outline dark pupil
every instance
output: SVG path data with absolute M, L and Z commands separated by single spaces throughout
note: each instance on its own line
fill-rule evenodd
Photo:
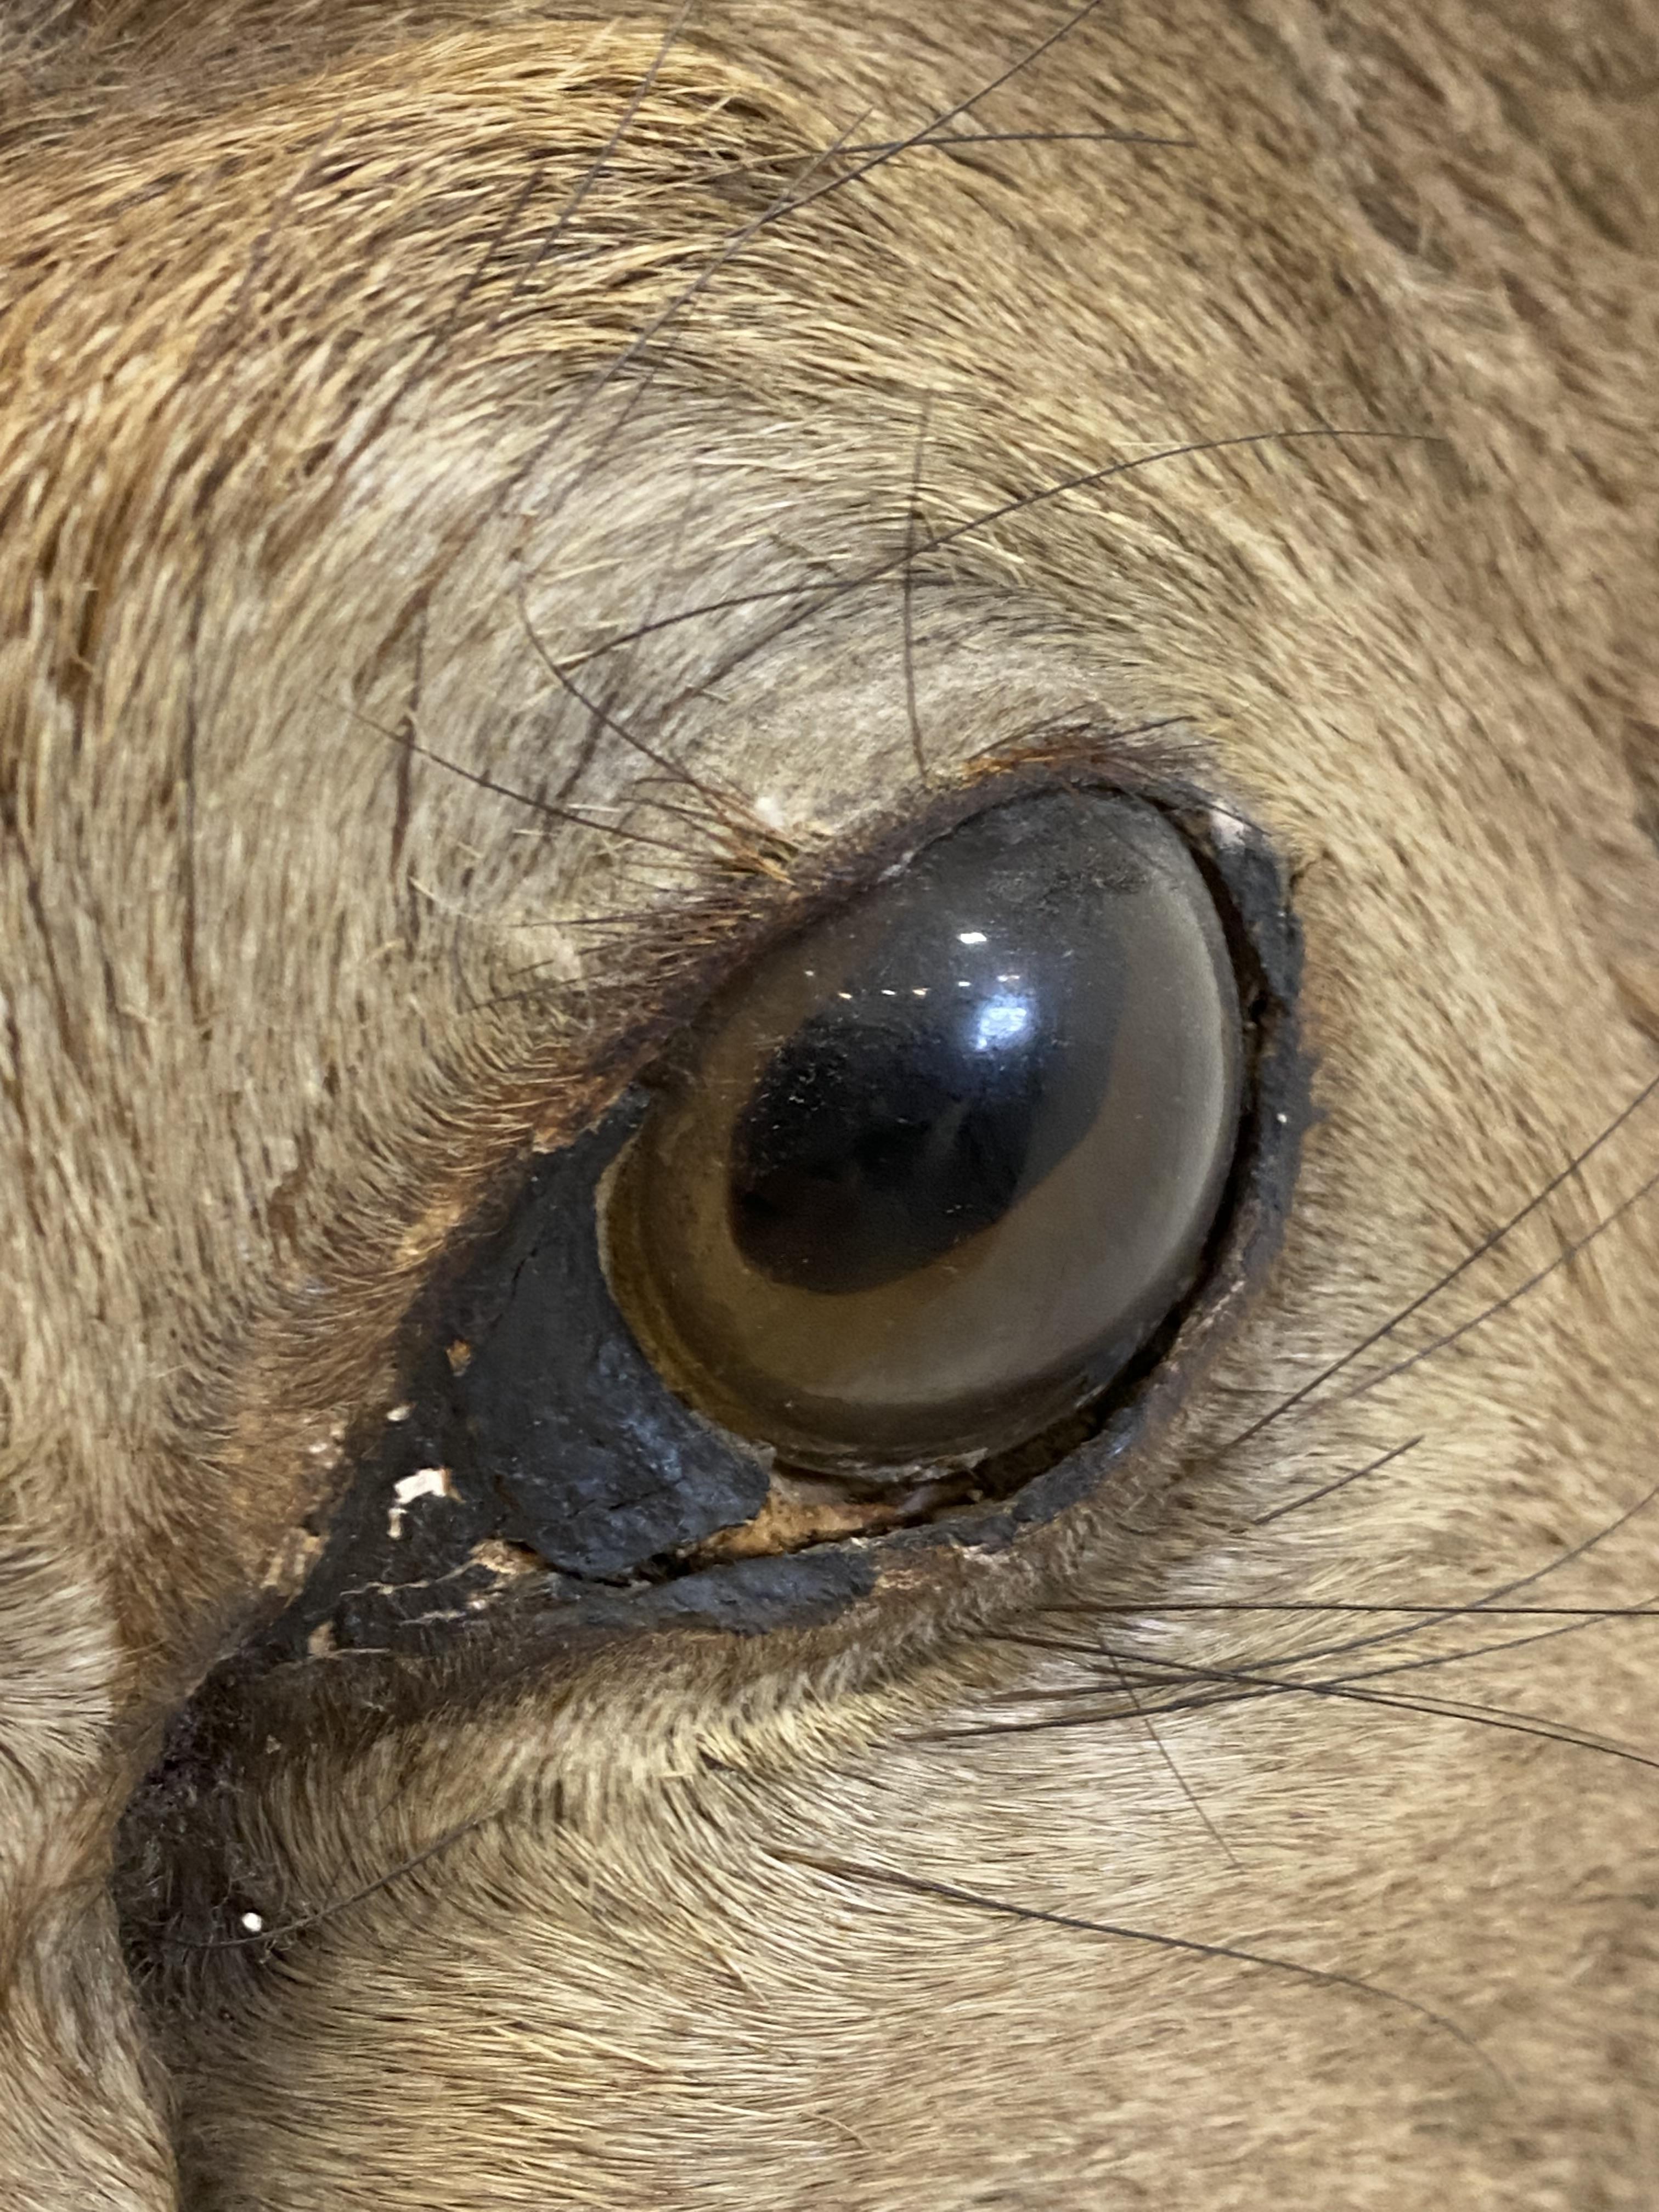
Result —
M 1042 927 L 1070 920 L 1050 908 L 1046 915 L 1004 914 L 1014 926 L 974 955 L 963 955 L 951 928 L 901 929 L 843 1003 L 816 1012 L 773 1055 L 732 1132 L 729 1215 L 735 1243 L 750 1265 L 780 1284 L 830 1294 L 869 1291 L 913 1273 L 996 1222 L 1083 1138 L 1097 1108 L 1112 1026 L 1092 1005 L 1088 1042 L 1080 1054 L 1068 1038 L 1072 977 L 1064 931 L 1044 947 Z M 980 887 L 998 905 L 994 868 Z
M 1000 1048 L 973 1051 L 969 1026 L 863 1024 L 854 1014 L 812 1017 L 771 1060 L 733 1134 L 731 1201 L 734 1239 L 750 1263 L 779 1283 L 833 1293 L 866 1290 L 906 1275 L 997 1220 L 1007 1209 L 1028 1170 L 1054 1040 L 1012 1038 Z

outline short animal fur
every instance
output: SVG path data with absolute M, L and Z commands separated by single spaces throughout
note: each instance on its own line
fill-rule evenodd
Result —
M 502 0 L 12 0 L 0 14 L 0 2196 L 20 2212 L 884 2208 L 1645 2208 L 1659 2175 L 1659 1971 L 1653 1737 L 1657 1103 L 1618 1118 L 1655 1077 L 1659 21 L 1650 0 L 701 1 L 683 11 Z M 202 1815 L 197 1904 L 155 1932 L 120 1815 L 198 1681 L 302 1579 L 359 1432 L 392 1404 L 399 1326 L 453 1237 L 518 1160 L 580 1129 L 789 893 L 1002 761 L 1165 761 L 1266 828 L 1294 877 L 1317 1107 L 1281 1256 L 1180 1404 L 1096 1498 L 1010 1552 L 961 1553 L 812 1628 L 663 1632 L 496 1671 L 317 1655 Z

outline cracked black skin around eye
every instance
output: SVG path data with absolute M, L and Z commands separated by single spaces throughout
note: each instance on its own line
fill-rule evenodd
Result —
M 969 1458 L 1018 1443 L 1086 1401 L 1132 1358 L 1193 1282 L 1224 1184 L 1238 1129 L 1243 1060 L 1238 994 L 1222 927 L 1203 877 L 1178 830 L 1152 806 L 1115 793 L 1067 790 L 989 808 L 923 849 L 902 872 L 779 947 L 714 1002 L 690 1055 L 617 1170 L 607 1223 L 613 1284 L 631 1325 L 677 1389 L 707 1414 L 803 1466 L 846 1468 Z

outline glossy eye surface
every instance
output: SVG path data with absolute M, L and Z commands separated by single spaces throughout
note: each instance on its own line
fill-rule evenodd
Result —
M 901 872 L 784 943 L 719 996 L 614 1176 L 604 1222 L 612 1288 L 635 1334 L 675 1388 L 708 1416 L 805 1467 L 846 1471 L 969 1458 L 1015 1445 L 1087 1401 L 1136 1355 L 1194 1281 L 1233 1158 L 1242 1100 L 1242 1022 L 1233 967 L 1209 889 L 1183 838 L 1160 812 L 1118 793 L 1066 791 L 1016 800 L 975 817 L 921 851 Z

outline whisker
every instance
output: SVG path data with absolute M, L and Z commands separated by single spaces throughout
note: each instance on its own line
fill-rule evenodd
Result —
M 1237 1680 L 1246 1686 L 1395 1708 L 1434 1717 L 1462 1719 L 1503 1732 L 1514 1733 L 1553 1741 L 1659 1770 L 1659 1757 L 1606 1737 L 1517 1709 L 1468 1700 L 1404 1698 L 1364 1686 L 1370 1676 L 1355 1675 L 1310 1682 L 1243 1670 L 1201 1669 L 1203 1678 Z M 1430 1656 L 1392 1668 L 1373 1670 L 1378 1675 L 1445 1663 L 1465 1654 Z
M 842 150 L 849 155 L 884 155 L 974 144 L 1048 144 L 1077 143 L 1173 148 L 1182 149 L 1197 149 L 1200 141 L 1188 135 L 1164 134 L 1103 129 L 1071 131 L 934 131 L 914 138 L 846 145 Z
M 593 188 L 608 172 L 612 160 L 659 79 L 674 47 L 678 45 L 692 9 L 693 0 L 684 0 L 665 28 L 656 52 L 599 152 L 588 165 L 577 187 L 568 198 L 556 219 L 541 238 L 526 265 L 519 272 L 507 295 L 492 319 L 490 329 L 498 329 L 537 273 L 555 252 Z M 539 157 L 538 166 L 544 166 L 546 156 Z
M 422 1868 L 466 1836 L 499 1816 L 495 1810 L 473 1816 L 443 1833 L 430 1844 L 367 1884 L 312 1911 L 282 1923 L 243 1935 L 196 1938 L 166 1934 L 160 1940 L 163 1948 L 177 1951 L 213 1953 L 253 1948 L 271 1945 L 307 1931 L 378 1894 L 402 1877 Z
M 1152 1663 L 1162 1677 L 1214 1688 L 1223 1694 L 1202 1698 L 1175 1698 L 1150 1711 L 1163 1715 L 1252 1703 L 1261 1699 L 1298 1695 L 1390 1708 L 1436 1717 L 1457 1719 L 1498 1730 L 1545 1740 L 1659 1770 L 1659 1758 L 1628 1745 L 1518 1710 L 1462 1700 L 1405 1698 L 1365 1687 L 1364 1675 L 1310 1681 L 1257 1669 L 1160 1660 Z M 1100 1726 L 1128 1716 L 1097 1711 L 1034 1720 L 974 1723 L 920 1734 L 908 1741 L 940 1742 Z M 1055 1703 L 1100 1698 L 1103 1691 L 1091 1685 L 1050 1692 Z M 1121 1662 L 1116 1654 L 1099 1649 L 1083 1656 L 1111 1666 L 1114 1679 L 1121 1681 Z M 1137 1702 L 1132 1710 L 1136 1719 L 1144 1718 L 1148 1710 Z M 1431 1665 L 1441 1662 L 1431 1658 L 1413 1664 Z
M 343 711 L 411 756 L 429 762 L 482 790 L 527 808 L 541 817 L 629 842 L 673 853 L 683 860 L 687 857 L 686 848 L 651 834 L 604 822 L 594 815 L 555 803 L 505 784 L 429 749 L 405 731 L 389 729 L 362 712 L 348 705 Z
M 834 176 L 775 212 L 760 218 L 761 224 L 779 221 L 830 192 L 844 189 L 908 151 L 937 141 L 935 136 L 1029 69 L 1071 35 L 1104 3 L 1104 0 L 1085 0 L 1050 33 L 973 94 L 939 113 L 918 130 L 896 140 L 881 143 L 851 170 Z
M 1356 1680 L 1373 1680 L 1443 1665 L 1468 1662 L 1481 1657 L 1528 1648 L 1605 1623 L 1606 1619 L 1621 1617 L 1616 1612 L 1605 1613 L 1592 1613 L 1579 1618 L 1563 1620 L 1548 1628 L 1458 1648 L 1451 1651 L 1414 1656 L 1411 1660 L 1391 1662 L 1386 1666 L 1360 1670 L 1344 1679 Z M 1425 1628 L 1437 1624 L 1427 1620 L 1419 1626 Z
M 1527 1202 L 1474 1246 L 1462 1258 L 1422 1291 L 1320 1371 L 1233 1437 L 1220 1450 L 1223 1456 L 1239 1449 L 1298 1407 L 1374 1346 L 1382 1342 L 1500 1245 L 1570 1180 L 1659 1091 L 1659 1073 L 1648 1080 L 1619 1113 Z M 1651 1188 L 1651 1180 L 1626 1202 L 1627 1206 Z M 1363 1387 L 1372 1388 L 1382 1376 Z
M 1055 499 L 1098 486 L 1165 462 L 1311 440 L 1429 444 L 1443 443 L 1436 433 L 1313 424 L 1188 441 L 1072 474 L 1003 501 L 927 538 L 916 550 L 921 556 L 945 550 L 972 535 Z M 821 594 L 820 602 L 793 619 L 820 614 L 844 598 L 886 580 L 903 568 L 903 550 L 878 559 L 851 576 L 828 580 L 808 579 L 725 595 L 701 602 L 614 634 L 570 659 L 573 667 L 684 623 L 777 601 Z M 787 622 L 742 649 L 745 655 L 785 634 L 791 624 Z M 732 660 L 718 672 L 725 674 L 739 663 Z
M 497 501 L 503 501 L 531 474 L 576 419 L 672 323 L 684 316 L 743 248 L 778 222 L 831 192 L 845 189 L 945 130 L 1057 46 L 1103 5 L 1104 0 L 1085 0 L 1054 30 L 968 97 L 934 114 L 920 129 L 898 140 L 883 142 L 854 161 L 854 167 L 814 185 L 807 181 L 848 148 L 851 128 L 802 161 L 793 187 L 787 185 L 769 206 L 726 239 L 696 276 L 615 356 L 600 374 L 561 416 L 502 488 Z M 628 404 L 629 413 L 654 380 L 655 370 L 648 373 Z
M 569 403 L 497 492 L 496 503 L 500 507 L 538 470 L 570 428 L 674 321 L 684 316 L 712 284 L 718 274 L 766 224 L 773 214 L 795 204 L 790 185 L 784 186 L 769 208 L 724 239 L 695 276 L 631 338 Z M 809 154 L 799 166 L 796 181 L 811 177 L 841 151 L 842 137 Z M 651 390 L 658 373 L 653 367 L 634 388 L 624 408 L 622 428 Z M 568 499 L 586 477 L 594 464 L 582 471 L 562 496 Z
M 1543 1284 L 1603 1234 L 1659 1187 L 1659 1170 L 1655 1171 L 1615 1206 L 1600 1218 L 1583 1235 L 1568 1243 L 1556 1256 L 1509 1292 L 1489 1304 L 1473 1317 L 1345 1392 L 1334 1403 L 1346 1403 L 1384 1384 L 1461 1340 L 1473 1330 L 1504 1312 Z M 1577 1162 L 1566 1173 L 1577 1174 Z
M 465 275 L 447 312 L 416 351 L 394 389 L 377 410 L 375 435 L 403 405 L 425 371 L 456 332 L 468 307 L 518 227 L 541 185 L 551 156 L 544 153 L 532 158 L 526 175 L 478 256 Z M 690 10 L 684 5 L 665 30 L 654 58 L 600 153 L 587 167 L 551 228 L 552 239 L 562 234 L 609 162 L 659 76 Z M 550 247 L 544 246 L 515 283 L 507 300 L 491 319 L 490 329 L 496 329 Z
M 907 519 L 904 562 L 902 576 L 902 605 L 903 666 L 907 712 L 914 763 L 919 783 L 925 791 L 930 785 L 918 705 L 915 662 L 915 550 L 926 444 L 931 406 L 931 395 L 925 395 L 917 434 Z
M 1578 1543 L 1540 1567 L 1498 1587 L 1483 1597 L 1462 1605 L 1439 1608 L 1426 1617 L 1436 1623 L 1468 1618 L 1486 1612 L 1492 1604 L 1533 1587 L 1578 1560 L 1616 1534 L 1651 1506 L 1659 1496 L 1659 1485 L 1652 1486 L 1631 1506 Z M 1375 1649 L 1419 1632 L 1425 1622 L 1418 1621 L 1332 1648 L 1332 1656 L 1341 1656 L 1346 1652 Z
M 1546 1619 L 1554 1624 L 1547 1628 L 1400 1661 L 1333 1678 L 1339 1682 L 1361 1682 L 1522 1649 L 1613 1620 L 1659 1618 L 1659 1607 L 1646 1605 L 1638 1607 L 1578 1608 L 1500 1607 L 1481 1609 L 1482 1619 Z M 1255 1607 L 1170 1608 L 1167 1610 L 1228 1610 L 1396 1616 L 1406 1611 L 1415 1616 L 1396 1631 L 1337 1643 L 1304 1646 L 1286 1653 L 1279 1664 L 1307 1664 L 1353 1655 L 1413 1636 L 1452 1620 L 1466 1617 L 1467 1608 L 1322 1604 L 1312 1601 L 1298 1606 L 1265 1604 Z M 1056 1644 L 1052 1647 L 1088 1655 L 1097 1647 Z
M 1143 1711 L 1133 1686 L 1115 1658 L 1110 1662 L 1121 1690 L 1141 1722 L 1153 1747 L 1192 1810 L 1230 1865 L 1238 1871 L 1240 1862 L 1182 1771 L 1157 1729 L 1151 1717 Z
M 520 620 L 535 653 L 550 678 L 571 699 L 586 709 L 603 729 L 614 735 L 674 782 L 680 783 L 705 800 L 727 830 L 754 828 L 752 823 L 738 823 L 727 811 L 737 796 L 734 793 L 700 779 L 688 768 L 660 752 L 578 687 L 574 679 L 550 657 L 531 618 L 521 586 L 518 600 Z
M 896 1869 L 778 1849 L 768 1855 L 845 1881 L 887 1887 L 1015 1921 L 1141 1944 L 1153 1948 L 1278 1972 L 1320 1986 L 1346 1990 L 1407 2011 L 1456 2040 L 1507 2090 L 1513 2086 L 1482 2045 L 1455 2021 L 1414 1999 L 1363 1978 L 1237 1945 L 1213 1943 L 1015 1902 Z
M 1251 1520 L 1249 1525 L 1255 1528 L 1267 1527 L 1285 1516 L 1344 1490 L 1357 1480 L 1381 1471 L 1420 1445 L 1425 1440 L 1422 1434 L 1391 1449 L 1370 1462 Z
M 1044 1609 L 1051 1613 L 1074 1611 L 1093 1617 L 1108 1614 L 1136 1617 L 1167 1614 L 1285 1613 L 1441 1616 L 1461 1610 L 1442 1601 L 1352 1601 L 1333 1600 L 1264 1600 L 1164 1601 L 1154 1598 L 1134 1603 L 1115 1601 L 1073 1606 L 1051 1605 Z M 1555 1618 L 1585 1621 L 1630 1619 L 1659 1619 L 1659 1606 L 1562 1607 L 1494 1605 L 1482 1607 L 1483 1615 L 1497 1618 Z

